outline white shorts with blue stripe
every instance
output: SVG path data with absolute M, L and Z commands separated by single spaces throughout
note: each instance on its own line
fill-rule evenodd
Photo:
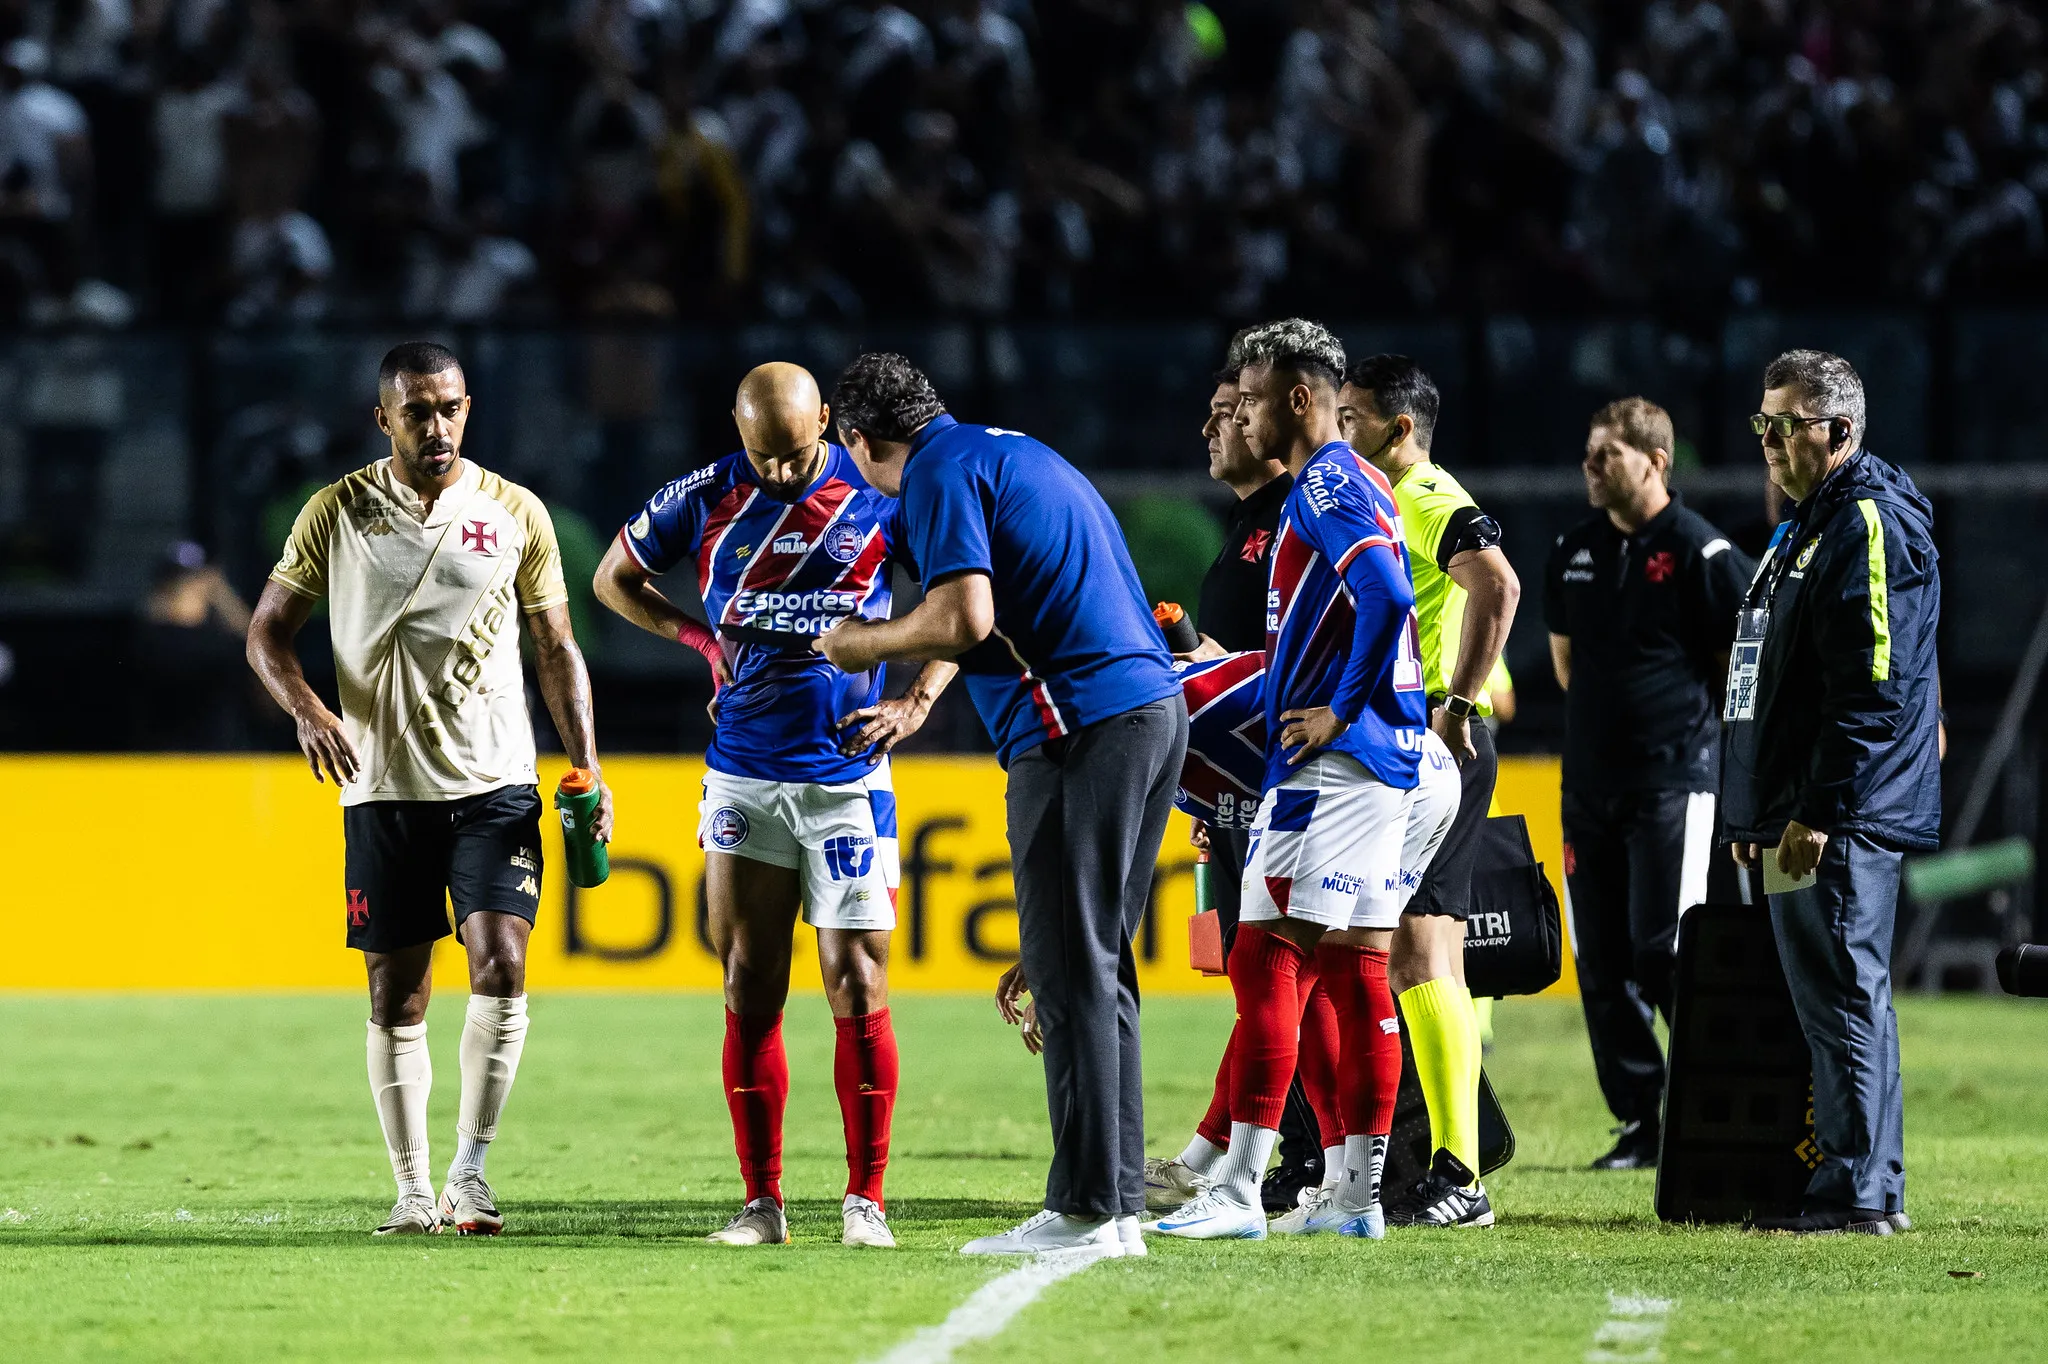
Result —
M 1296 918 L 1338 930 L 1349 928 L 1392 929 L 1400 922 L 1400 899 L 1389 889 L 1400 884 L 1403 842 L 1414 791 L 1391 788 L 1369 775 L 1355 759 L 1337 752 L 1316 756 L 1265 795 L 1253 826 L 1242 888 L 1241 918 L 1245 923 Z
M 815 927 L 859 930 L 894 929 L 899 870 L 896 810 L 889 762 L 885 759 L 859 781 L 843 784 L 780 782 L 709 771 L 704 780 L 697 840 L 707 853 L 720 852 L 801 871 L 804 920 Z

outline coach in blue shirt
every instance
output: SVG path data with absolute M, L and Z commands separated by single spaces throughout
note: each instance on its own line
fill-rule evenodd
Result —
M 921 372 L 899 355 L 872 352 L 856 358 L 839 380 L 830 405 L 843 440 L 873 487 L 901 499 L 902 536 L 927 592 L 919 607 L 889 622 L 844 621 L 820 639 L 817 648 L 842 669 L 862 671 L 884 661 L 957 658 L 966 686 L 1008 772 L 1007 819 L 1020 927 L 1021 975 L 1032 991 L 1040 1024 L 1054 1146 L 1044 1212 L 1009 1232 L 968 1243 L 967 1253 L 1016 1254 L 1085 1247 L 1107 1254 L 1143 1253 L 1136 1217 L 1143 1210 L 1143 1122 L 1137 990 L 1131 940 L 1144 911 L 1186 744 L 1187 720 L 1177 679 L 1116 521 L 1089 481 L 1048 447 L 1016 431 L 956 423 Z

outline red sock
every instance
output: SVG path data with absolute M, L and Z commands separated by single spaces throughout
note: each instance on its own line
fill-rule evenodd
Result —
M 1386 977 L 1387 953 L 1378 950 L 1325 944 L 1318 951 L 1321 974 L 1335 1006 L 1343 1043 L 1338 1085 L 1343 1132 L 1347 1135 L 1385 1135 L 1390 1132 L 1400 1076 L 1401 1052 L 1398 1030 L 1386 1027 L 1394 1019 L 1394 1004 Z
M 1300 1025 L 1298 1074 L 1318 1123 L 1322 1147 L 1341 1146 L 1343 1137 L 1339 1096 L 1340 1031 L 1330 994 L 1319 980 L 1308 996 Z
M 723 1077 L 747 1201 L 765 1197 L 781 1202 L 780 1178 L 783 1117 L 790 1083 L 781 1030 L 782 1014 L 742 1016 L 727 1010 L 722 1065 Z
M 1228 963 L 1238 1014 L 1230 1109 L 1233 1120 L 1277 1130 L 1298 1057 L 1301 1006 L 1297 980 L 1307 956 L 1290 941 L 1255 924 L 1240 924 Z
M 1231 1117 L 1230 1104 L 1234 1060 L 1239 1031 L 1234 1027 L 1219 1064 L 1209 1106 L 1197 1128 L 1197 1134 L 1220 1150 L 1228 1147 Z
M 1360 968 L 1366 1012 L 1370 1081 L 1361 1097 L 1362 1109 L 1358 1119 L 1364 1135 L 1387 1135 L 1391 1131 L 1403 1066 L 1403 1056 L 1396 1004 L 1388 978 L 1388 952 L 1369 948 L 1360 950 Z
M 849 1176 L 846 1192 L 881 1204 L 890 1140 L 891 1118 L 898 1082 L 898 1050 L 887 1008 L 872 1013 L 836 1019 L 834 1079 L 842 1114 Z

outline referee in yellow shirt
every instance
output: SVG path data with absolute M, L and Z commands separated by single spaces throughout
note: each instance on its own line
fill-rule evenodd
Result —
M 1474 1225 L 1490 1219 L 1490 1207 L 1478 1180 L 1478 1084 L 1482 1053 L 1478 1023 L 1464 978 L 1463 945 L 1469 903 L 1474 837 L 1487 817 L 1498 767 L 1491 733 L 1477 718 L 1492 713 L 1485 685 L 1506 641 L 1520 595 L 1519 581 L 1500 546 L 1501 530 L 1449 473 L 1430 461 L 1429 449 L 1441 399 L 1430 377 L 1407 356 L 1380 354 L 1353 362 L 1339 397 L 1339 421 L 1350 445 L 1392 481 L 1415 585 L 1419 653 L 1434 729 L 1461 764 L 1460 812 L 1395 932 L 1388 971 L 1407 1025 L 1420 1084 L 1428 1104 L 1435 1152 L 1429 1175 L 1415 1189 L 1388 1199 L 1389 1224 Z

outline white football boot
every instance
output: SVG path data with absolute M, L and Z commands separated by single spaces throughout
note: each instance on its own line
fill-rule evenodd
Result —
M 1298 1197 L 1297 1207 L 1269 1222 L 1269 1232 L 1278 1235 L 1308 1235 L 1339 1230 L 1346 1221 L 1358 1214 L 1340 1208 L 1336 1202 L 1334 1188 L 1329 1185 L 1302 1189 Z
M 709 1234 L 705 1239 L 710 1242 L 738 1246 L 770 1244 L 787 1244 L 789 1240 L 785 1214 L 781 1205 L 771 1198 L 761 1197 L 748 1202 L 721 1230 Z
M 878 1204 L 861 1196 L 849 1194 L 844 1198 L 842 1211 L 843 1225 L 842 1243 L 849 1246 L 884 1248 L 895 1248 L 897 1243 L 887 1225 L 884 1211 Z
M 1265 1215 L 1260 1207 L 1242 1205 L 1220 1189 L 1211 1189 L 1183 1207 L 1153 1223 L 1149 1229 L 1162 1234 L 1191 1239 L 1265 1239 L 1268 1231 Z
M 1144 1163 L 1145 1205 L 1148 1211 L 1170 1211 L 1178 1208 L 1197 1197 L 1209 1187 L 1209 1183 L 1178 1158 L 1147 1158 Z
M 375 1229 L 372 1235 L 379 1236 L 438 1234 L 443 1230 L 441 1220 L 431 1196 L 412 1195 L 399 1198 L 386 1222 Z
M 962 1247 L 960 1253 L 971 1255 L 1031 1255 L 1068 1252 L 1093 1254 L 1105 1258 L 1116 1258 L 1126 1254 L 1116 1217 L 1097 1220 L 1076 1218 L 1047 1209 L 1041 1211 L 1010 1231 L 973 1240 Z
M 503 1219 L 495 1204 L 494 1195 L 479 1171 L 467 1170 L 452 1177 L 440 1197 L 438 1211 L 444 1225 L 459 1235 L 495 1236 L 503 1230 Z

